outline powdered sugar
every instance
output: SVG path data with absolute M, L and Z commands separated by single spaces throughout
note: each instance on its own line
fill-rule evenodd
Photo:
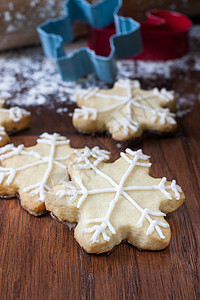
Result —
M 0 93 L 2 97 L 6 97 L 12 105 L 31 106 L 45 105 L 48 103 L 53 105 L 53 101 L 61 103 L 66 101 L 67 98 L 69 102 L 75 102 L 75 90 L 82 88 L 92 86 L 99 84 L 100 87 L 106 87 L 106 84 L 102 82 L 98 83 L 93 75 L 89 75 L 85 78 L 80 79 L 76 82 L 62 82 L 61 78 L 57 71 L 56 64 L 51 59 L 44 57 L 41 47 L 37 47 L 33 48 L 25 49 L 0 55 Z
M 12 17 L 9 11 L 6 11 L 4 14 L 4 18 L 5 22 L 10 22 L 12 19 Z
M 0 54 L 0 95 L 7 98 L 12 105 L 31 106 L 45 105 L 49 108 L 54 108 L 59 103 L 72 104 L 75 100 L 75 94 L 78 89 L 96 86 L 100 88 L 111 88 L 109 85 L 97 79 L 95 75 L 91 74 L 74 82 L 62 82 L 56 66 L 55 62 L 50 59 L 45 57 L 40 47 L 34 47 Z M 200 71 L 200 56 L 199 52 L 200 40 L 200 26 L 197 25 L 192 28 L 190 35 L 191 45 L 191 50 L 188 55 L 180 59 L 164 62 L 152 62 L 123 60 L 117 63 L 118 71 L 117 79 L 124 78 L 134 78 L 145 79 L 146 82 L 153 81 L 152 85 L 157 86 L 158 79 L 162 79 L 166 82 L 176 77 L 179 70 L 185 74 L 190 71 Z M 76 48 L 84 45 L 85 41 L 79 41 L 77 46 L 76 42 L 67 48 L 69 54 Z M 179 97 L 184 102 L 184 92 L 180 92 Z M 57 113 L 62 113 L 67 110 L 57 109 Z M 194 98 L 195 94 L 187 95 L 187 101 L 190 96 Z M 189 80 L 192 80 L 191 75 Z M 194 99 L 191 99 L 192 104 Z
M 58 108 L 56 111 L 57 113 L 62 114 L 68 111 L 68 108 L 66 107 L 62 108 Z

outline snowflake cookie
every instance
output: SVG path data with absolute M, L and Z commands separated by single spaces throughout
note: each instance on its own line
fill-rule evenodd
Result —
M 141 90 L 139 81 L 124 80 L 120 80 L 115 83 L 113 88 L 109 90 L 101 90 L 97 88 L 92 88 L 77 92 L 77 104 L 80 108 L 75 109 L 73 116 L 73 126 L 82 132 L 87 133 L 101 132 L 107 130 L 111 133 L 114 140 L 122 141 L 141 136 L 144 130 L 150 130 L 162 132 L 171 132 L 175 130 L 177 126 L 175 118 L 175 114 L 171 112 L 175 110 L 176 103 L 174 93 L 173 91 L 167 91 L 164 87 L 160 91 L 156 88 L 150 91 Z
M 170 240 L 170 230 L 169 225 L 164 218 L 166 214 L 175 210 L 182 204 L 185 198 L 180 186 L 177 185 L 175 180 L 169 182 L 165 177 L 161 178 L 154 178 L 149 175 L 150 166 L 149 157 L 141 152 L 142 150 L 134 151 L 128 149 L 120 154 L 122 156 L 113 163 L 104 163 L 103 160 L 108 159 L 108 153 L 102 150 L 98 153 L 87 148 L 83 152 L 77 150 L 70 158 L 68 162 L 68 171 L 72 180 L 53 187 L 47 195 L 46 200 L 46 204 L 47 210 L 51 211 L 60 221 L 76 222 L 75 237 L 79 244 L 89 253 L 101 253 L 109 251 L 116 245 L 120 244 L 122 240 L 126 240 L 131 244 L 141 249 L 158 250 L 165 248 L 168 244 Z
M 0 197 L 19 195 L 21 201 L 21 205 L 33 215 L 42 215 L 46 210 L 44 203 L 47 191 L 49 191 L 51 187 L 60 182 L 60 180 L 68 180 L 68 176 L 66 171 L 69 155 L 73 153 L 74 149 L 70 147 L 68 139 L 56 133 L 52 134 L 44 133 L 37 139 L 37 144 L 30 147 L 25 147 L 24 145 L 14 146 L 13 144 L 9 144 L 1 148 L 0 149 L 0 160 L 1 164 L 0 169 Z
M 3 146 L 9 142 L 10 140 L 8 135 L 7 132 L 10 133 L 16 132 L 26 128 L 30 126 L 30 113 L 24 109 L 22 109 L 18 107 L 14 107 L 7 109 L 6 106 L 6 100 L 2 98 L 0 98 L 0 147 Z

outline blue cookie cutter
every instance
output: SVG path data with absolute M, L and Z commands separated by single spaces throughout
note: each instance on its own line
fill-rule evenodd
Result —
M 114 82 L 117 72 L 116 59 L 120 59 L 130 57 L 138 54 L 142 49 L 142 45 L 140 33 L 140 24 L 132 19 L 117 15 L 122 4 L 122 0 L 106 0 L 98 2 L 94 4 L 90 4 L 85 0 L 67 0 L 64 5 L 65 5 L 66 16 L 55 19 L 49 20 L 37 27 L 39 35 L 45 55 L 46 55 L 55 59 L 63 81 L 71 81 L 87 74 L 93 72 L 102 80 L 108 82 Z M 64 43 L 69 43 L 74 39 L 72 28 L 73 22 L 80 21 L 96 28 L 102 28 L 107 26 L 114 21 L 115 23 L 117 33 L 110 38 L 111 51 L 108 57 L 96 55 L 94 51 L 84 47 L 82 47 L 69 56 L 65 55 Z

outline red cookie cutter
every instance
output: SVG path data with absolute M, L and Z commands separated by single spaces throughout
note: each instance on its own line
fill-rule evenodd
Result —
M 188 32 L 192 25 L 191 20 L 187 17 L 179 13 L 171 11 L 163 10 L 155 10 L 148 11 L 146 15 L 147 17 L 147 21 L 140 22 L 141 26 L 142 39 L 143 43 L 143 52 L 133 59 L 152 60 L 166 60 L 179 58 L 185 55 L 189 50 L 189 43 Z M 115 32 L 115 28 L 114 23 L 105 28 L 100 29 L 88 27 L 88 47 L 96 52 L 97 55 L 108 56 L 110 52 L 110 48 L 109 39 Z

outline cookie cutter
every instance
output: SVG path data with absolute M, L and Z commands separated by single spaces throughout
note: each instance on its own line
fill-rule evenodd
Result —
M 143 44 L 143 52 L 133 59 L 154 60 L 163 60 L 174 59 L 179 58 L 186 54 L 189 50 L 189 45 L 188 32 L 192 25 L 191 20 L 187 17 L 179 13 L 171 11 L 163 10 L 154 10 L 156 9 L 146 12 L 147 19 L 146 21 L 140 22 L 141 26 L 141 32 Z M 99 55 L 107 56 L 110 51 L 109 39 L 115 32 L 115 24 L 112 24 L 105 28 L 100 29 L 89 27 L 88 30 L 88 47 L 94 50 Z
M 117 73 L 116 60 L 136 55 L 141 51 L 142 47 L 140 32 L 140 24 L 131 18 L 126 18 L 117 14 L 122 4 L 122 0 L 104 0 L 91 5 L 85 0 L 67 0 L 65 3 L 65 16 L 55 19 L 49 20 L 37 27 L 37 28 L 44 52 L 48 56 L 53 58 L 56 60 L 57 66 L 63 80 L 68 81 L 75 80 L 84 75 L 93 72 L 102 80 L 109 82 L 114 82 Z M 103 28 L 114 21 L 116 32 L 109 40 L 111 50 L 107 57 L 97 55 L 93 50 L 83 47 L 77 50 L 69 56 L 65 55 L 64 43 L 70 43 L 74 38 L 72 30 L 72 26 L 77 20 L 96 28 Z

